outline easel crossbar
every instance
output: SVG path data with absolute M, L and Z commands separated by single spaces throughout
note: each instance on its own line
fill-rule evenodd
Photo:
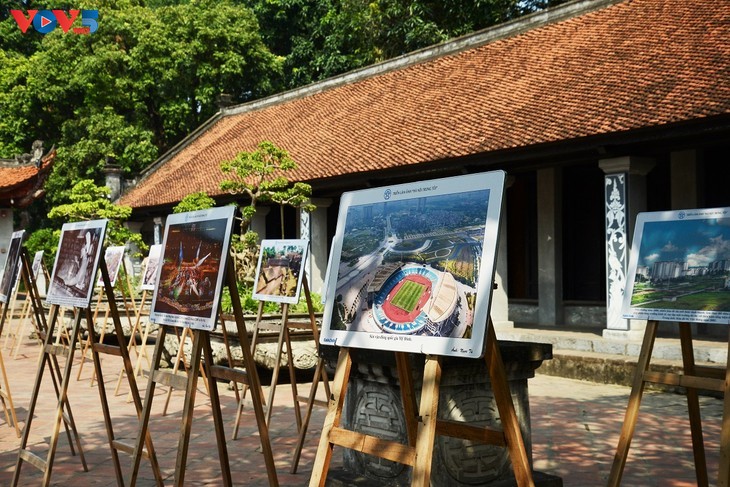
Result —
M 665 373 L 653 371 L 646 371 L 643 378 L 644 382 L 649 382 L 657 384 L 673 386 L 678 386 L 695 389 L 722 392 L 725 390 L 725 386 L 724 379 L 720 379 L 696 375 L 690 375 L 670 373 Z
M 174 373 L 168 370 L 154 370 L 152 374 L 152 381 L 159 384 L 176 389 L 184 389 L 187 387 L 188 377 Z
M 503 431 L 489 428 L 484 426 L 474 426 L 460 422 L 444 420 L 437 420 L 436 425 L 436 433 L 442 436 L 446 436 L 498 446 L 506 448 L 507 444 Z
M 215 378 L 220 379 L 237 382 L 238 383 L 243 383 L 248 385 L 249 381 L 249 377 L 248 373 L 244 370 L 234 369 L 217 365 L 210 367 L 211 371 L 211 376 Z
M 115 450 L 121 451 L 130 455 L 134 454 L 134 446 L 119 440 L 112 440 L 112 444 Z M 149 454 L 146 449 L 143 449 L 141 453 L 142 457 L 149 460 Z
M 410 446 L 397 442 L 387 440 L 338 427 L 333 427 L 330 433 L 329 440 L 330 443 L 373 456 L 411 466 L 415 465 L 416 451 L 415 447 Z
M 27 462 L 33 466 L 37 469 L 45 472 L 46 468 L 47 462 L 35 454 L 26 449 L 19 450 L 19 456 L 23 461 Z

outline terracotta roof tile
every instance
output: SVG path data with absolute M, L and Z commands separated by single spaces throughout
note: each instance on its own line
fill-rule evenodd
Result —
M 226 111 L 208 128 L 170 156 L 121 199 L 124 204 L 143 207 L 174 203 L 195 190 L 219 195 L 220 162 L 244 150 L 252 150 L 260 140 L 270 140 L 289 151 L 300 167 L 291 177 L 308 182 L 354 172 L 376 170 L 576 138 L 638 129 L 730 113 L 730 4 L 708 0 L 630 0 L 493 41 L 483 45 L 336 86 L 310 86 L 310 94 L 278 103 Z
M 23 184 L 34 178 L 39 173 L 38 168 L 34 166 L 4 167 L 0 166 L 0 192 L 6 191 Z

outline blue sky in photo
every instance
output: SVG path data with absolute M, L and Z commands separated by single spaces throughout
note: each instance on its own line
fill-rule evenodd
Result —
M 655 262 L 666 261 L 688 262 L 689 267 L 705 266 L 715 261 L 730 258 L 730 219 L 701 219 L 645 222 L 643 230 L 638 265 L 651 267 Z

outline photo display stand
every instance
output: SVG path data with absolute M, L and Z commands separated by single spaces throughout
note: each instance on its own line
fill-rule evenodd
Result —
M 724 395 L 719 468 L 716 486 L 730 487 L 730 331 L 728 339 L 728 362 L 725 369 L 696 365 L 693 351 L 691 323 L 730 325 L 730 310 L 730 297 L 730 253 L 718 244 L 730 239 L 730 208 L 714 208 L 642 213 L 637 217 L 623 306 L 623 318 L 648 320 L 642 343 L 619 441 L 607 485 L 613 487 L 620 485 L 637 421 L 644 388 L 647 383 L 682 387 L 686 389 L 688 412 L 693 448 L 697 485 L 703 487 L 710 485 L 706 462 L 698 391 L 715 391 Z M 661 321 L 677 323 L 683 363 L 683 373 L 662 373 L 651 370 L 651 357 L 659 325 Z
M 13 358 L 16 360 L 24 339 L 28 334 L 28 322 L 34 326 L 37 338 L 42 345 L 43 340 L 41 339 L 42 331 L 39 324 L 32 307 L 32 300 L 27 290 L 26 292 L 26 298 L 24 302 L 22 314 L 12 333 L 12 341 L 10 342 L 9 349 L 13 351 Z M 36 252 L 33 260 L 32 271 L 33 281 L 37 288 L 37 282 L 38 276 L 42 273 L 46 283 L 50 280 L 50 276 L 43 262 L 43 250 Z M 8 347 L 6 342 L 6 349 Z
M 52 276 L 46 298 L 50 305 L 48 324 L 42 326 L 44 333 L 44 343 L 23 431 L 12 483 L 13 487 L 18 485 L 23 465 L 28 463 L 43 473 L 42 486 L 49 486 L 61 423 L 65 426 L 67 434 L 72 431 L 84 472 L 88 471 L 68 399 L 68 389 L 83 309 L 88 308 L 93 290 L 93 282 L 99 263 L 101 246 L 104 239 L 107 223 L 106 219 L 86 222 L 68 223 L 63 225 Z M 57 401 L 48 450 L 45 460 L 31 451 L 27 447 L 46 366 L 50 370 Z M 73 326 L 68 346 L 54 343 L 54 331 L 59 318 L 60 305 L 74 308 Z M 33 302 L 36 316 L 43 324 L 45 319 L 41 302 L 35 285 L 30 285 L 29 290 L 34 289 Z M 27 257 L 24 252 L 24 279 L 26 283 L 35 283 Z M 58 355 L 65 356 L 66 362 L 62 373 L 58 361 Z M 69 441 L 73 453 L 73 442 Z
M 174 485 L 182 487 L 185 483 L 185 475 L 199 371 L 195 364 L 202 362 L 204 372 L 211 380 L 220 379 L 249 384 L 270 486 L 279 486 L 260 394 L 261 387 L 248 340 L 232 261 L 228 257 L 231 231 L 235 207 L 229 206 L 207 210 L 169 215 L 166 223 L 162 258 L 158 271 L 150 319 L 161 326 L 155 346 L 138 436 L 133 456 L 132 486 L 136 483 L 142 448 L 142 438 L 148 433 L 154 389 L 157 383 L 186 390 L 176 461 Z M 210 333 L 215 327 L 224 280 L 229 289 L 246 371 L 213 364 Z M 193 343 L 187 378 L 159 368 L 169 327 L 183 327 L 191 330 Z M 215 383 L 211 381 L 210 400 L 221 470 L 221 483 L 226 486 L 233 486 L 218 390 Z
M 144 328 L 144 332 L 140 330 L 141 321 L 148 298 L 152 299 L 150 292 L 154 290 L 154 279 L 156 276 L 156 270 L 159 263 L 160 255 L 162 246 L 160 244 L 151 246 L 148 254 L 147 261 L 140 287 L 142 291 L 139 306 L 135 308 L 135 322 L 132 328 L 128 348 L 130 352 L 134 349 L 136 354 L 134 370 L 135 377 L 140 376 L 142 364 L 142 359 L 146 360 L 148 370 L 151 366 L 150 358 L 147 353 L 147 342 L 149 337 L 152 320 L 147 319 Z M 124 367 L 120 370 L 114 394 L 117 395 L 125 372 Z M 136 342 L 136 334 L 141 332 L 140 346 L 138 348 Z
M 435 436 L 448 436 L 507 448 L 517 484 L 521 487 L 535 485 L 489 313 L 494 277 L 497 243 L 505 176 L 503 171 L 496 171 L 365 190 L 343 194 L 327 279 L 326 304 L 321 336 L 322 343 L 341 347 L 332 388 L 332 396 L 315 460 L 309 486 L 324 486 L 335 445 L 412 467 L 412 486 L 429 486 Z M 340 427 L 352 363 L 352 348 L 365 348 L 395 352 L 408 442 L 403 444 Z M 437 418 L 443 355 L 486 361 L 502 427 L 497 429 Z M 425 358 L 419 411 L 417 407 L 411 362 L 411 354 L 424 354 Z
M 67 400 L 68 388 L 75 349 L 79 339 L 81 318 L 85 318 L 91 342 L 92 355 L 104 420 L 112 456 L 112 460 L 118 485 L 125 485 L 117 451 L 129 453 L 133 451 L 131 447 L 116 438 L 113 431 L 112 418 L 107 398 L 99 354 L 103 353 L 121 357 L 126 369 L 131 373 L 132 367 L 126 347 L 112 286 L 104 259 L 98 249 L 104 238 L 106 221 L 90 222 L 91 227 L 81 226 L 81 233 L 69 226 L 67 235 L 63 233 L 54 273 L 55 293 L 50 291 L 52 305 L 50 327 L 46 333 L 44 351 L 31 398 L 31 403 L 14 476 L 13 485 L 17 485 L 23 461 L 27 461 L 44 472 L 43 484 L 49 486 L 61 420 L 76 433 Z M 55 358 L 59 353 L 67 356 L 60 389 L 53 382 L 59 397 L 49 451 L 45 461 L 26 449 L 34 412 L 46 363 L 60 376 L 60 371 Z M 93 291 L 91 284 L 100 266 L 104 290 L 108 299 L 119 345 L 108 345 L 96 340 L 92 314 L 88 305 Z M 59 308 L 59 301 L 74 307 L 74 323 L 68 348 L 51 343 Z M 87 230 L 95 235 L 81 249 L 88 262 L 76 261 L 71 266 L 75 273 L 66 273 L 68 263 L 65 259 L 78 248 L 77 243 L 63 249 L 63 238 L 77 239 Z M 145 439 L 146 452 L 158 485 L 163 485 L 151 439 L 148 435 Z M 129 375 L 129 383 L 138 416 L 142 406 L 134 376 Z M 82 455 L 84 470 L 88 470 Z M 70 418 L 65 419 L 64 408 Z M 73 287 L 67 282 L 74 282 Z M 33 285 L 30 289 L 38 289 Z
M 14 309 L 15 298 L 19 287 L 18 282 L 18 270 L 20 263 L 20 257 L 22 250 L 22 243 L 24 232 L 23 230 L 12 233 L 10 247 L 4 269 L 2 282 L 0 282 L 0 300 L 3 304 L 0 319 L 0 337 L 2 333 L 7 318 L 11 320 Z M 1 350 L 0 352 L 0 373 L 2 376 L 2 384 L 0 384 L 0 401 L 8 426 L 14 427 L 17 436 L 20 437 L 20 431 L 10 389 L 3 358 Z M 13 287 L 15 289 L 12 300 L 10 297 Z M 13 305 L 11 308 L 11 301 Z
M 316 404 L 327 407 L 327 403 L 318 403 L 315 398 L 318 385 L 321 378 L 327 397 L 330 393 L 328 377 L 324 368 L 324 361 L 319 352 L 319 334 L 307 280 L 304 271 L 309 251 L 309 241 L 305 239 L 284 239 L 280 240 L 263 240 L 260 244 L 260 252 L 252 297 L 259 301 L 256 323 L 252 339 L 252 352 L 255 352 L 260 330 L 278 331 L 278 337 L 271 382 L 266 408 L 266 423 L 270 424 L 282 360 L 286 356 L 298 435 L 298 442 L 293 454 L 291 473 L 296 473 L 313 406 Z M 299 396 L 291 339 L 291 330 L 307 330 L 312 332 L 318 358 L 315 370 L 315 376 L 308 396 Z M 269 324 L 262 320 L 264 302 L 274 302 L 282 304 L 281 322 Z M 308 321 L 295 321 L 290 318 L 290 306 L 299 303 L 302 288 L 307 306 Z M 232 438 L 236 439 L 245 396 L 239 399 Z M 302 402 L 305 406 L 305 414 L 303 419 L 301 408 Z

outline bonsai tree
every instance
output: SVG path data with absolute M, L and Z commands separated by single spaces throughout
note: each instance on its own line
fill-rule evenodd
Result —
M 285 173 L 296 170 L 297 165 L 288 152 L 269 141 L 261 141 L 253 152 L 240 152 L 234 159 L 221 162 L 222 173 L 233 176 L 221 182 L 220 189 L 229 193 L 246 196 L 250 204 L 241 207 L 240 235 L 233 242 L 234 258 L 238 280 L 247 283 L 253 281 L 256 264 L 258 235 L 250 229 L 250 224 L 256 212 L 256 208 L 259 203 L 270 202 L 278 203 L 282 217 L 281 235 L 284 236 L 283 209 L 286 205 L 312 212 L 315 207 L 308 202 L 311 195 L 311 185 L 299 182 L 291 184 Z
M 105 186 L 97 186 L 91 179 L 85 179 L 78 182 L 72 187 L 69 198 L 71 203 L 59 205 L 49 211 L 48 217 L 54 220 L 65 222 L 87 221 L 99 219 L 109 219 L 106 235 L 105 245 L 124 245 L 131 243 L 141 250 L 146 250 L 147 246 L 143 241 L 140 234 L 131 232 L 124 224 L 131 214 L 132 208 L 128 206 L 114 204 L 110 200 L 110 189 Z

